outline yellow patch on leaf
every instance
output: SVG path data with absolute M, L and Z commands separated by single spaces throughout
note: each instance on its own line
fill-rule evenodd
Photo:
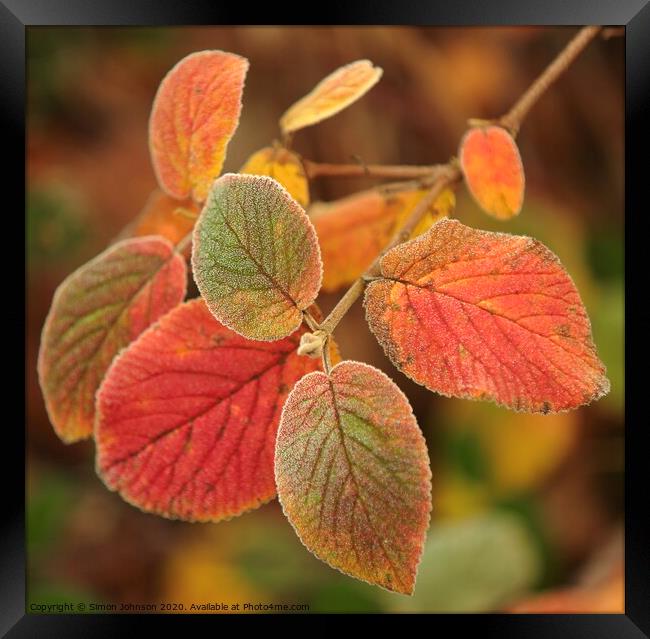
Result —
M 396 229 L 401 226 L 416 205 L 426 194 L 427 190 L 414 190 L 395 193 L 383 193 L 377 190 L 369 190 L 329 203 L 316 203 L 309 211 L 319 238 L 324 269 L 323 290 L 333 291 L 352 282 L 364 272 L 388 243 Z M 447 188 L 433 203 L 414 231 L 412 238 L 422 233 L 443 217 L 449 216 L 455 205 L 454 192 Z
M 181 200 L 190 196 L 197 202 L 204 202 L 213 181 L 220 175 L 225 157 L 227 146 L 238 125 L 244 81 L 249 66 L 248 59 L 221 50 L 194 52 L 178 62 L 162 81 L 153 103 L 149 126 L 149 142 L 153 166 L 160 186 L 170 196 Z
M 282 147 L 266 147 L 252 154 L 240 170 L 240 173 L 268 176 L 277 180 L 299 204 L 306 208 L 309 204 L 309 184 L 302 163 L 298 155 Z
M 360 60 L 341 67 L 322 80 L 311 92 L 291 106 L 280 119 L 280 126 L 284 134 L 299 130 L 319 122 L 336 114 L 360 98 L 377 83 L 383 73 L 382 69 L 374 66 L 369 60 Z

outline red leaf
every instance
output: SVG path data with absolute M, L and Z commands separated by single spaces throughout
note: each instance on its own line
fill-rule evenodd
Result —
M 276 342 L 253 342 L 219 324 L 200 297 L 175 308 L 127 349 L 112 365 L 98 394 L 97 445 L 97 470 L 109 488 L 118 491 L 125 500 L 141 509 L 168 517 L 196 521 L 216 521 L 229 518 L 256 507 L 274 497 L 273 454 L 277 426 L 284 401 L 294 383 L 305 374 L 318 369 L 321 362 L 295 354 L 302 331 Z
M 393 591 L 409 594 L 413 591 L 417 567 L 422 551 L 431 508 L 431 475 L 426 445 L 406 398 L 393 381 L 376 368 L 359 362 L 345 361 L 332 368 L 330 375 L 318 372 L 307 375 L 296 384 L 285 404 L 277 437 L 275 471 L 279 497 L 286 515 L 306 547 L 328 564 L 354 577 Z
M 509 408 L 544 413 L 575 408 L 595 400 L 608 392 L 609 383 L 592 341 L 590 323 L 575 286 L 555 255 L 547 248 L 532 238 L 475 230 L 456 221 L 442 219 L 425 234 L 388 252 L 381 261 L 382 277 L 368 285 L 365 300 L 367 320 L 391 361 L 410 378 L 443 395 L 475 399 L 491 399 Z
M 48 413 L 55 430 L 62 440 L 69 443 L 89 437 L 92 433 L 95 410 L 94 397 L 104 375 L 115 355 L 155 321 L 183 300 L 186 289 L 186 263 L 168 241 L 160 237 L 145 237 L 117 243 L 70 275 L 57 289 L 43 331 L 39 354 L 38 371 Z

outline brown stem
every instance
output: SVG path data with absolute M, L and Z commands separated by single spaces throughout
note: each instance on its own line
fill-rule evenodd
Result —
M 177 252 L 183 255 L 185 259 L 189 259 L 191 255 L 191 248 L 193 233 L 192 229 L 184 238 L 179 241 L 175 248 Z
M 625 37 L 625 27 L 607 27 L 602 29 L 601 35 L 604 40 L 608 40 L 615 37 Z
M 319 163 L 303 158 L 302 162 L 307 178 L 312 179 L 323 176 L 334 177 L 367 177 L 382 178 L 411 179 L 430 176 L 440 170 L 441 165 L 423 166 L 405 165 L 345 164 Z
M 603 28 L 599 26 L 589 26 L 581 29 L 578 33 L 566 46 L 524 93 L 508 112 L 498 120 L 500 125 L 510 130 L 513 136 L 516 136 L 523 120 L 532 107 L 551 85 L 569 66 Z
M 361 278 L 357 278 L 352 284 L 340 300 L 321 325 L 319 329 L 329 334 L 331 334 L 339 322 L 363 291 L 365 287 L 365 281 Z

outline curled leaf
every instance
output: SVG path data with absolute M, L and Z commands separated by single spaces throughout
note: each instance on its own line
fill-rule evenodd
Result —
M 264 175 L 275 178 L 301 206 L 305 207 L 309 206 L 309 184 L 300 157 L 294 153 L 282 147 L 266 147 L 251 155 L 239 172 L 245 174 Z
M 523 202 L 525 182 L 523 164 L 515 141 L 505 129 L 497 126 L 476 127 L 469 130 L 461 141 L 459 155 L 462 171 L 470 192 L 480 207 L 490 215 L 503 220 L 511 218 L 520 212 Z
M 512 409 L 543 413 L 572 409 L 591 402 L 609 391 L 609 382 L 592 340 L 589 319 L 575 286 L 557 258 L 548 248 L 532 238 L 475 230 L 454 220 L 443 219 L 423 235 L 388 252 L 381 260 L 381 278 L 369 284 L 365 295 L 366 316 L 372 330 L 392 362 L 411 379 L 442 395 L 476 399 L 488 399 Z
M 95 393 L 115 355 L 160 317 L 182 301 L 186 290 L 186 263 L 168 241 L 158 237 L 146 237 L 119 242 L 71 274 L 57 289 L 43 330 L 38 361 L 38 372 L 48 414 L 56 432 L 63 441 L 70 443 L 89 437 L 92 433 L 95 410 Z
M 159 190 L 155 190 L 151 194 L 145 206 L 136 219 L 123 230 L 121 237 L 138 237 L 150 235 L 159 235 L 164 237 L 176 246 L 192 229 L 200 211 L 196 204 L 190 199 L 180 201 L 167 195 Z
M 364 272 L 388 243 L 396 230 L 401 226 L 420 200 L 427 194 L 427 190 L 410 190 L 391 193 L 373 189 L 347 197 L 332 203 L 316 205 L 309 211 L 318 235 L 323 262 L 323 290 L 333 291 L 352 282 Z M 414 231 L 413 237 L 422 233 L 438 220 L 450 214 L 456 204 L 453 190 L 445 189 L 431 206 Z
M 360 60 L 341 67 L 322 80 L 310 93 L 294 104 L 284 113 L 280 120 L 281 128 L 284 134 L 301 129 L 319 122 L 336 114 L 360 98 L 379 81 L 383 72 L 381 68 L 373 66 L 372 62 L 368 60 Z
M 221 325 L 208 310 L 203 300 L 198 298 L 177 307 L 146 332 L 116 359 L 99 390 L 96 435 L 98 472 L 109 488 L 118 491 L 125 500 L 141 509 L 167 517 L 195 521 L 219 521 L 257 507 L 275 496 L 273 458 L 276 433 L 283 404 L 294 383 L 305 374 L 320 369 L 320 361 L 297 356 L 299 333 L 272 343 L 247 340 Z
M 300 380 L 289 395 L 282 413 L 276 445 L 275 472 L 278 495 L 286 515 L 307 548 L 328 564 L 354 577 L 393 591 L 409 594 L 413 591 L 417 567 L 423 546 L 431 508 L 431 476 L 426 445 L 406 397 L 386 375 L 374 367 L 357 362 L 345 361 L 332 368 L 329 376 L 320 372 L 311 373 Z
M 203 202 L 213 181 L 221 172 L 228 144 L 238 126 L 244 82 L 249 64 L 245 58 L 234 54 L 216 50 L 191 53 L 175 65 L 162 81 L 153 103 L 149 127 L 149 142 L 153 165 L 160 186 L 171 197 L 182 199 L 191 196 L 196 202 Z
M 196 283 L 210 310 L 221 323 L 250 339 L 265 340 L 281 339 L 296 330 L 301 324 L 304 310 L 312 304 L 320 288 L 322 273 L 321 259 L 315 230 L 304 211 L 277 181 L 268 177 L 233 174 L 226 174 L 215 182 L 205 206 L 196 224 L 193 237 L 192 266 Z

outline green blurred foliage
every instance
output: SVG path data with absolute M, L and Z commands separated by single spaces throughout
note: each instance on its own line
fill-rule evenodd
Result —
M 88 227 L 87 216 L 83 212 L 83 205 L 77 193 L 71 189 L 58 184 L 35 187 L 27 193 L 27 215 L 26 222 L 27 254 L 30 264 L 36 266 L 44 266 L 50 261 L 74 259 L 75 256 L 92 235 L 92 227 Z
M 394 595 L 389 599 L 391 608 L 399 611 L 470 612 L 483 612 L 497 609 L 519 595 L 528 591 L 537 580 L 540 569 L 540 559 L 526 527 L 514 516 L 495 512 L 457 522 L 440 524 L 432 528 L 424 551 L 419 570 L 418 586 L 413 597 Z

